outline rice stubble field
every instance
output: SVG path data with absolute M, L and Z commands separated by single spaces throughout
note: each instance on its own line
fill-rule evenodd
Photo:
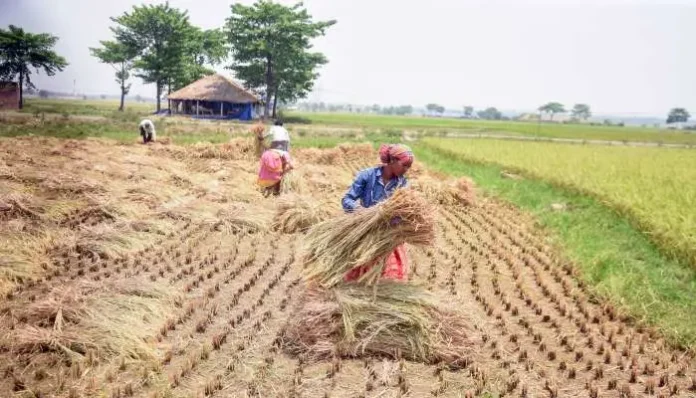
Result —
M 411 283 L 418 283 L 470 314 L 473 336 L 479 344 L 464 365 L 457 368 L 408 362 L 397 358 L 337 358 L 316 363 L 286 355 L 277 338 L 302 297 L 301 265 L 303 232 L 283 233 L 284 227 L 271 222 L 278 211 L 295 211 L 293 207 L 261 196 L 253 187 L 256 169 L 251 146 L 239 139 L 222 145 L 125 145 L 99 140 L 74 141 L 49 138 L 1 139 L 0 188 L 2 258 L 0 317 L 0 355 L 4 377 L 0 382 L 0 395 L 145 397 L 226 396 L 290 397 L 363 396 L 367 397 L 516 395 L 557 397 L 669 395 L 696 395 L 693 355 L 670 347 L 657 332 L 633 323 L 612 304 L 596 299 L 578 276 L 575 267 L 552 248 L 530 217 L 491 198 L 480 197 L 471 205 L 440 204 L 437 213 L 437 243 L 429 249 L 411 249 Z M 373 149 L 368 145 L 295 151 L 298 167 L 291 191 L 332 215 L 340 211 L 339 199 L 356 171 L 373 163 Z M 417 166 L 411 171 L 415 188 L 421 190 L 441 177 Z

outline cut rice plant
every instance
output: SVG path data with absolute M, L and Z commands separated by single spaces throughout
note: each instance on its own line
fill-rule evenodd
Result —
M 228 142 L 217 145 L 205 143 L 194 144 L 190 149 L 186 151 L 190 157 L 196 158 L 213 159 L 240 160 L 251 160 L 255 159 L 255 141 L 250 137 L 235 137 Z
M 0 338 L 0 348 L 22 353 L 40 352 L 55 352 L 69 359 L 78 359 L 90 351 L 105 357 L 117 355 L 146 359 L 155 357 L 154 347 L 145 340 L 156 333 L 156 324 L 165 317 L 172 293 L 168 288 L 142 281 L 124 280 L 107 284 L 84 281 L 73 287 L 58 287 L 48 293 L 47 298 L 34 304 L 21 312 L 27 323 L 22 327 L 14 330 Z M 150 320 L 150 324 L 143 324 L 144 317 Z
M 387 201 L 366 209 L 361 209 L 351 214 L 345 214 L 318 224 L 310 230 L 307 236 L 304 260 L 304 279 L 311 281 L 315 281 L 326 287 L 334 286 L 342 281 L 345 274 L 354 268 L 377 261 L 374 267 L 360 277 L 359 282 L 374 284 L 381 275 L 386 256 L 393 251 L 395 247 L 403 243 L 418 245 L 432 244 L 435 238 L 434 209 L 419 193 L 411 189 L 398 189 Z
M 304 232 L 312 226 L 328 219 L 332 216 L 330 205 L 324 202 L 317 201 L 311 197 L 291 194 L 282 197 L 277 201 L 276 213 L 272 229 L 286 233 Z
M 263 208 L 250 208 L 243 203 L 235 203 L 220 210 L 217 214 L 217 220 L 213 222 L 213 229 L 233 234 L 244 233 L 252 233 L 266 230 L 271 222 L 271 213 Z
M 432 202 L 447 206 L 460 205 L 468 206 L 474 204 L 476 200 L 476 195 L 473 181 L 465 176 L 455 180 L 446 180 L 431 178 L 426 176 L 422 176 L 417 179 L 414 185 L 419 191 L 423 192 L 426 198 Z
M 353 358 L 368 355 L 407 359 L 431 364 L 443 362 L 449 365 L 465 366 L 473 342 L 471 322 L 461 313 L 445 309 L 432 294 L 419 286 L 394 282 L 383 281 L 373 286 L 354 284 L 339 285 L 330 289 L 309 288 L 302 300 L 295 316 L 290 317 L 283 334 L 284 347 L 289 354 L 301 355 L 313 360 L 321 360 L 336 356 Z
M 283 194 L 292 193 L 301 194 L 305 193 L 306 189 L 304 182 L 296 172 L 290 171 L 283 175 L 281 186 L 281 191 Z
M 265 130 L 265 126 L 261 123 L 256 123 L 251 127 L 250 132 L 254 140 L 254 153 L 259 159 L 265 150 L 266 146 L 264 140 L 263 134 Z

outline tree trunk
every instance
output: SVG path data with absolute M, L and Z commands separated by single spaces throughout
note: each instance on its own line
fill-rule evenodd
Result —
M 156 84 L 157 88 L 157 92 L 156 107 L 157 113 L 159 113 L 161 109 L 160 99 L 161 95 L 162 85 L 160 80 L 158 80 Z
M 20 110 L 23 109 L 23 71 L 20 67 L 19 78 L 19 94 L 20 92 L 19 101 L 19 108 Z
M 264 119 L 268 118 L 270 109 L 271 91 L 273 84 L 272 71 L 271 58 L 269 57 L 267 58 L 266 73 L 266 91 L 265 95 L 264 114 Z
M 171 79 L 172 78 L 168 79 L 168 114 L 171 115 L 171 100 L 169 100 L 169 95 L 171 95 Z
M 275 118 L 276 118 L 276 114 L 278 97 L 278 87 L 276 87 L 274 91 L 273 98 L 274 96 L 273 105 L 273 110 L 272 117 Z

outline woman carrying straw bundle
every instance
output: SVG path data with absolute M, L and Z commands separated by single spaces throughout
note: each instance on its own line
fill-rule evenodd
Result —
M 264 197 L 271 193 L 275 196 L 279 196 L 281 191 L 281 185 L 283 177 L 286 173 L 293 169 L 293 164 L 288 152 L 281 149 L 283 145 L 275 142 L 271 144 L 271 148 L 264 151 L 261 157 L 258 178 L 258 183 L 264 192 Z
M 408 183 L 405 174 L 412 165 L 414 158 L 412 150 L 407 146 L 400 144 L 387 144 L 381 146 L 379 150 L 381 165 L 360 171 L 355 179 L 342 201 L 343 210 L 349 213 L 358 209 L 358 202 L 364 208 L 369 208 L 387 199 L 399 188 L 407 187 Z M 398 280 L 405 280 L 408 267 L 408 262 L 404 244 L 400 244 L 386 259 L 384 268 L 381 276 L 385 279 Z M 353 269 L 344 277 L 345 281 L 355 281 L 370 270 L 374 262 Z M 392 225 L 396 225 L 401 221 L 397 218 L 391 220 Z

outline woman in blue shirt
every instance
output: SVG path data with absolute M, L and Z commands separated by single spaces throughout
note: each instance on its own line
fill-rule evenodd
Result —
M 388 198 L 398 188 L 406 187 L 408 183 L 404 175 L 410 168 L 414 159 L 413 153 L 409 147 L 401 144 L 392 144 L 380 146 L 379 154 L 382 165 L 360 171 L 348 191 L 343 197 L 342 204 L 344 211 L 353 213 L 358 207 L 358 203 L 364 208 L 368 208 Z M 407 266 L 404 246 L 400 244 L 387 259 L 382 275 L 383 278 L 401 280 L 405 279 Z M 368 264 L 351 270 L 346 276 L 347 281 L 356 280 L 367 271 L 372 264 Z

